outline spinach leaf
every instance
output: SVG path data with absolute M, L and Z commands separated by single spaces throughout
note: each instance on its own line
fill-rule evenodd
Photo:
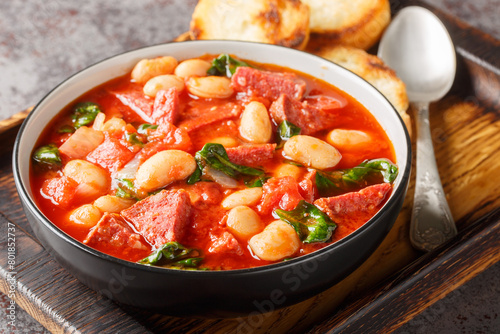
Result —
M 57 132 L 60 133 L 73 133 L 75 132 L 75 128 L 69 125 L 64 125 L 58 129 Z
M 378 170 L 383 176 L 384 182 L 391 183 L 395 180 L 398 174 L 398 169 L 396 165 L 392 164 L 389 160 L 385 159 L 376 159 L 372 160 L 368 160 L 363 162 L 358 167 L 363 168 L 374 170 Z
M 244 181 L 245 185 L 249 188 L 262 187 L 267 180 L 271 178 L 271 176 L 263 175 L 262 175 L 255 178 L 248 178 Z
M 143 124 L 142 124 L 137 128 L 137 132 L 141 134 L 147 135 L 148 134 L 148 130 L 154 130 L 158 128 L 158 125 L 145 123 Z
M 118 183 L 119 185 L 115 194 L 115 196 L 120 197 L 126 199 L 138 199 L 136 195 L 136 190 L 134 185 L 132 181 L 128 179 L 118 179 Z
M 71 116 L 72 121 L 75 129 L 78 129 L 79 127 L 87 125 L 93 122 L 99 112 L 101 112 L 100 107 L 96 104 L 92 102 L 83 102 L 79 103 L 75 106 Z
M 40 166 L 51 169 L 57 169 L 62 166 L 62 162 L 59 151 L 57 146 L 53 144 L 49 144 L 39 147 L 33 154 L 32 159 Z
M 291 225 L 304 243 L 325 242 L 329 241 L 333 233 L 336 228 L 336 224 L 331 220 L 329 216 L 324 213 L 314 205 L 302 200 L 298 204 L 295 209 L 288 211 L 279 209 L 275 209 L 274 213 L 282 220 Z
M 298 167 L 303 167 L 305 166 L 301 164 L 291 160 L 284 160 L 283 163 L 291 165 Z
M 147 257 L 138 261 L 138 263 L 157 266 L 168 267 L 174 267 L 182 270 L 184 267 L 191 268 L 196 268 L 203 259 L 199 250 L 192 248 L 188 248 L 177 242 L 167 242 Z
M 191 185 L 197 183 L 195 182 L 201 181 L 202 171 L 203 166 L 200 166 L 200 162 L 199 164 L 197 160 L 197 166 L 195 170 L 187 180 L 187 184 Z
M 278 140 L 278 144 L 277 149 L 283 147 L 286 141 L 292 137 L 300 134 L 301 130 L 301 128 L 297 126 L 292 123 L 285 120 L 278 126 L 277 132 Z
M 259 176 L 264 175 L 264 171 L 246 166 L 236 164 L 231 162 L 223 145 L 214 143 L 206 143 L 201 151 L 196 152 L 195 157 L 198 166 L 194 173 L 190 177 L 188 180 L 189 185 L 201 180 L 202 172 L 205 166 L 209 166 L 224 173 L 225 174 L 233 178 L 238 178 L 245 175 L 250 176 Z
M 248 63 L 234 58 L 227 54 L 220 54 L 217 58 L 213 59 L 211 67 L 207 71 L 207 75 L 226 76 L 230 79 L 235 72 L 237 68 L 241 66 L 246 67 L 252 67 Z
M 189 258 L 181 260 L 175 262 L 175 266 L 176 265 L 183 267 L 198 267 L 198 266 L 203 259 L 203 257 L 191 257 L 193 258 Z
M 125 132 L 124 135 L 126 141 L 133 145 L 138 145 L 143 148 L 144 144 L 139 138 L 137 133 L 133 132 Z
M 370 185 L 386 182 L 392 183 L 398 175 L 398 167 L 386 159 L 376 159 L 372 160 L 367 160 L 355 167 L 348 169 L 327 172 L 316 170 L 316 186 L 321 197 L 327 197 L 339 195 L 351 191 L 355 191 Z

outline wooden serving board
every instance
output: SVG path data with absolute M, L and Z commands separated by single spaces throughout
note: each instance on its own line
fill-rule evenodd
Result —
M 14 300 L 44 326 L 54 333 L 146 333 L 151 332 L 174 333 L 211 333 L 240 332 L 244 333 L 339 332 L 389 332 L 397 328 L 430 305 L 493 264 L 500 261 L 500 120 L 500 42 L 477 30 L 420 2 L 403 1 L 403 5 L 418 4 L 433 10 L 446 25 L 456 45 L 458 64 L 457 78 L 451 92 L 445 98 L 431 106 L 431 125 L 437 161 L 444 189 L 459 230 L 458 236 L 433 252 L 423 255 L 410 246 L 408 233 L 414 186 L 412 178 L 403 208 L 393 228 L 378 249 L 352 274 L 323 293 L 293 306 L 263 314 L 257 313 L 237 319 L 203 319 L 170 317 L 114 303 L 81 284 L 52 259 L 36 239 L 24 215 L 15 188 L 11 168 L 12 139 L 28 111 L 0 123 L 0 139 L 2 143 L 0 154 L 0 290 L 7 295 L 11 291 L 9 272 L 15 271 L 16 286 Z M 14 270 L 8 267 L 7 255 L 9 231 L 15 234 L 16 261 Z

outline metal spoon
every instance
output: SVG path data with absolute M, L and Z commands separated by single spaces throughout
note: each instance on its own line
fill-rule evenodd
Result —
M 430 11 L 422 7 L 412 6 L 403 9 L 397 14 L 384 34 L 379 46 L 378 56 L 383 59 L 387 65 L 393 68 L 406 85 L 409 99 L 414 105 L 416 109 L 417 144 L 416 179 L 414 202 L 410 230 L 410 241 L 415 248 L 425 251 L 430 251 L 457 234 L 456 227 L 444 194 L 436 164 L 429 124 L 429 103 L 440 99 L 449 91 L 454 80 L 456 69 L 456 60 L 453 43 L 446 29 L 440 20 Z

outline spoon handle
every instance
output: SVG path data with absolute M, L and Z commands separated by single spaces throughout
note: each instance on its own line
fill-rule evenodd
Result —
M 423 251 L 430 251 L 457 234 L 456 227 L 444 194 L 436 163 L 431 135 L 429 123 L 429 103 L 414 103 L 417 110 L 416 125 L 417 131 L 416 178 L 413 210 L 410 228 L 410 241 L 414 247 Z

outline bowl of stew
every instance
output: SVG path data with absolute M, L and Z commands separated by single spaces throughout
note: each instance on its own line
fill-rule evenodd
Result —
M 98 63 L 68 78 L 41 100 L 22 125 L 15 144 L 13 162 L 14 177 L 24 211 L 38 239 L 60 264 L 86 285 L 114 301 L 169 314 L 226 317 L 269 311 L 307 299 L 346 277 L 372 253 L 391 228 L 401 208 L 406 193 L 410 170 L 410 139 L 401 118 L 384 96 L 360 77 L 326 60 L 297 50 L 263 44 L 228 41 L 189 41 L 148 47 L 121 54 Z

